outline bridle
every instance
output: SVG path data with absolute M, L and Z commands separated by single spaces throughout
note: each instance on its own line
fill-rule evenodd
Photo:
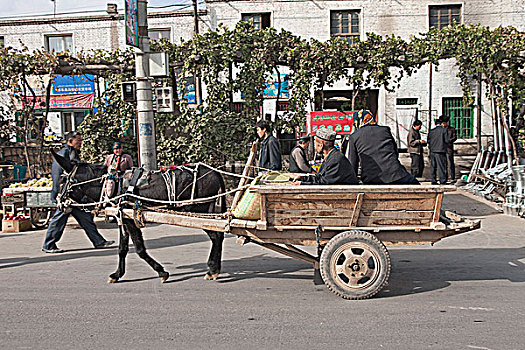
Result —
M 65 213 L 68 213 L 72 211 L 73 204 L 81 205 L 81 204 L 69 196 L 73 192 L 73 188 L 84 185 L 85 184 L 105 179 L 104 176 L 80 182 L 75 178 L 76 175 L 79 168 L 79 164 L 74 162 L 73 169 L 69 172 L 65 172 L 66 176 L 66 181 L 62 188 L 57 196 L 57 209 Z M 82 201 L 85 199 L 97 202 L 98 199 L 94 199 L 85 193 L 84 194 L 81 200 Z

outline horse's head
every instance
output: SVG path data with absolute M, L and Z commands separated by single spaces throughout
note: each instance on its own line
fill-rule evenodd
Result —
M 60 190 L 56 200 L 59 207 L 68 200 L 78 203 L 88 203 L 99 202 L 102 188 L 101 178 L 107 173 L 107 167 L 100 165 L 78 162 L 73 162 L 59 155 L 51 150 L 52 155 L 65 172 L 60 180 Z

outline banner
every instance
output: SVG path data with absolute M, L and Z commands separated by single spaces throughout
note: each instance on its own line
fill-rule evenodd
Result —
M 273 99 L 277 98 L 277 94 L 279 90 L 279 84 L 277 74 L 273 74 L 269 77 L 265 83 L 265 87 L 263 93 L 263 98 Z M 289 87 L 288 74 L 280 74 L 280 78 L 281 82 L 279 99 L 289 99 Z
M 50 109 L 73 108 L 84 108 L 88 109 L 92 108 L 94 97 L 94 93 L 90 93 L 86 94 L 64 95 L 50 96 L 49 107 Z M 46 96 L 36 96 L 35 109 L 44 109 L 46 108 L 45 104 L 46 100 Z M 32 103 L 33 97 L 28 96 L 26 99 L 28 104 Z M 22 99 L 22 103 L 24 103 L 24 99 Z
M 126 44 L 132 46 L 139 47 L 139 40 L 138 17 L 138 0 L 125 0 L 125 28 Z
M 358 111 L 346 111 L 342 112 L 336 111 L 317 111 L 311 112 L 307 120 L 307 132 L 312 135 L 315 135 L 320 128 L 326 128 L 334 131 L 339 134 L 349 134 L 353 132 L 354 118 L 354 114 Z
M 89 74 L 84 75 L 56 75 L 53 80 L 52 85 L 51 95 L 66 95 L 77 94 L 94 93 L 95 91 L 94 76 Z

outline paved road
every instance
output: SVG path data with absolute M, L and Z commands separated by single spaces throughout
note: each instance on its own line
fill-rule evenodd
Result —
M 447 195 L 445 205 L 461 214 L 483 218 L 483 229 L 449 238 L 433 246 L 390 248 L 394 269 L 388 287 L 371 300 L 346 301 L 333 294 L 324 286 L 314 286 L 311 280 L 312 270 L 308 265 L 253 245 L 237 246 L 233 237 L 226 238 L 222 276 L 217 282 L 203 280 L 209 245 L 208 237 L 196 230 L 163 226 L 149 226 L 144 232 L 150 252 L 172 274 L 169 283 L 161 284 L 155 273 L 132 252 L 128 258 L 128 270 L 122 283 L 106 284 L 107 275 L 116 269 L 116 249 L 94 250 L 81 230 L 69 227 L 59 245 L 68 252 L 56 256 L 40 252 L 44 231 L 15 235 L 0 234 L 0 348 L 7 349 L 344 349 L 525 349 L 525 220 L 499 214 L 492 207 L 459 193 Z M 117 239 L 117 229 L 104 223 L 100 228 L 106 239 Z

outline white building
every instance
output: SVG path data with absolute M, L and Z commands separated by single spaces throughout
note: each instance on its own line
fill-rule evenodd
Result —
M 439 28 L 453 23 L 480 24 L 492 27 L 512 25 L 522 32 L 525 28 L 525 0 L 498 0 L 489 2 L 482 0 L 449 1 L 443 0 L 422 1 L 410 0 L 359 0 L 349 1 L 327 0 L 270 0 L 264 1 L 242 0 L 206 0 L 206 8 L 198 11 L 200 32 L 217 29 L 220 22 L 232 29 L 241 20 L 251 21 L 257 28 L 272 27 L 287 30 L 306 39 L 314 38 L 325 42 L 331 35 L 340 36 L 350 41 L 357 39 L 366 40 L 367 31 L 383 35 L 395 34 L 405 39 L 426 31 L 432 26 Z M 402 81 L 401 87 L 392 93 L 382 88 L 373 88 L 361 93 L 362 99 L 359 108 L 367 108 L 377 113 L 380 123 L 390 125 L 402 147 L 405 141 L 406 130 L 415 115 L 424 121 L 428 121 L 429 113 L 433 117 L 443 114 L 451 115 L 463 142 L 472 142 L 476 134 L 475 110 L 462 108 L 462 93 L 453 60 L 441 62 L 438 72 L 431 73 L 428 65 Z M 30 49 L 42 48 L 60 50 L 68 49 L 74 53 L 84 49 L 99 48 L 111 50 L 124 47 L 124 16 L 116 11 L 116 6 L 108 4 L 107 13 L 102 15 L 72 17 L 68 16 L 30 18 L 0 21 L 0 40 L 6 45 L 18 47 L 23 43 Z M 151 39 L 165 37 L 176 43 L 193 37 L 193 11 L 151 12 L 148 18 Z M 352 87 L 342 82 L 325 90 L 325 109 L 335 109 L 351 97 Z M 490 104 L 483 93 L 482 124 L 482 136 L 492 134 Z M 263 113 L 273 115 L 276 107 L 272 100 L 263 105 Z M 472 93 L 477 94 L 475 85 Z

